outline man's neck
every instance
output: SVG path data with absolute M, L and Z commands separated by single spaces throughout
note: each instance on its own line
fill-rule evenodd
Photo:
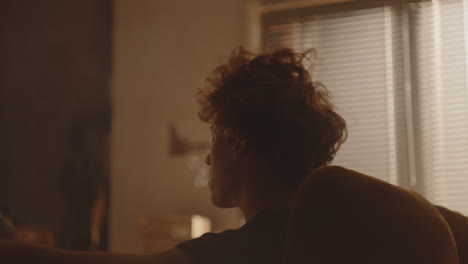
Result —
M 290 191 L 285 191 L 282 185 L 273 181 L 279 176 L 275 176 L 275 172 L 267 162 L 252 155 L 250 158 L 244 161 L 244 167 L 242 171 L 245 173 L 240 174 L 241 183 L 237 198 L 237 204 L 243 214 L 246 221 L 248 221 L 258 214 L 265 211 L 288 208 L 294 192 Z
M 248 221 L 258 214 L 265 211 L 269 211 L 279 209 L 285 209 L 289 207 L 290 201 L 292 197 L 292 192 L 269 191 L 257 192 L 254 191 L 244 192 L 244 194 L 239 201 L 239 207 L 243 214 L 246 221 Z

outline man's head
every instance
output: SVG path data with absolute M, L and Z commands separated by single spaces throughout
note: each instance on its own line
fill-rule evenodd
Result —
M 282 189 L 284 191 L 295 191 L 304 177 L 314 169 L 327 164 L 332 161 L 338 149 L 346 137 L 346 124 L 342 117 L 336 113 L 324 86 L 311 80 L 310 74 L 303 65 L 303 60 L 308 59 L 307 54 L 296 53 L 289 49 L 282 49 L 269 53 L 255 55 L 240 48 L 233 52 L 228 63 L 217 67 L 207 80 L 207 86 L 198 91 L 201 108 L 199 115 L 202 120 L 212 124 L 213 139 L 210 153 L 207 158 L 207 162 L 210 166 L 210 186 L 214 204 L 221 207 L 236 207 L 236 195 L 243 184 L 262 181 L 264 185 Z M 269 175 L 267 179 L 262 175 L 250 175 L 251 166 L 263 166 L 262 171 Z M 258 179 L 245 179 L 244 174 Z

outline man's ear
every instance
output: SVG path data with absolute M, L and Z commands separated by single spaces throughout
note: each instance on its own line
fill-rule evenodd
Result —
M 235 160 L 239 159 L 242 154 L 246 151 L 247 143 L 245 140 L 242 140 L 238 138 L 235 138 L 234 142 L 233 151 L 233 159 Z

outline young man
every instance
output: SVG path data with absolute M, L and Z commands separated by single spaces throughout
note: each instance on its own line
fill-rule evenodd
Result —
M 215 206 L 223 208 L 239 207 L 248 222 L 238 230 L 231 230 L 216 234 L 207 234 L 199 238 L 179 244 L 173 249 L 156 255 L 135 255 L 87 252 L 77 253 L 46 249 L 30 245 L 4 243 L 0 244 L 0 263 L 38 262 L 43 263 L 131 263 L 135 264 L 180 263 L 279 263 L 282 249 L 289 200 L 304 177 L 314 169 L 330 162 L 346 136 L 346 123 L 335 111 L 323 86 L 312 81 L 302 62 L 308 54 L 298 54 L 287 48 L 257 56 L 240 48 L 233 52 L 228 63 L 217 67 L 207 81 L 207 86 L 199 91 L 201 110 L 199 114 L 202 120 L 211 124 L 212 140 L 211 149 L 205 161 L 210 167 L 210 186 L 212 202 Z
M 344 120 L 335 112 L 324 87 L 318 83 L 313 82 L 303 64 L 307 54 L 298 54 L 288 49 L 283 49 L 267 54 L 256 56 L 239 48 L 233 54 L 228 64 L 219 66 L 208 80 L 209 86 L 199 92 L 199 100 L 201 105 L 200 118 L 212 124 L 212 140 L 211 149 L 206 161 L 210 168 L 210 185 L 212 202 L 215 206 L 223 208 L 239 207 L 247 222 L 242 228 L 217 234 L 207 234 L 197 239 L 180 244 L 176 247 L 196 263 L 281 263 L 287 216 L 287 208 L 292 196 L 304 178 L 313 170 L 329 163 L 346 137 L 346 125 Z

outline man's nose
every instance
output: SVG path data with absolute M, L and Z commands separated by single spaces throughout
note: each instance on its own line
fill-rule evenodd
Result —
M 211 162 L 210 153 L 208 153 L 205 159 L 206 166 L 207 165 L 211 165 Z

